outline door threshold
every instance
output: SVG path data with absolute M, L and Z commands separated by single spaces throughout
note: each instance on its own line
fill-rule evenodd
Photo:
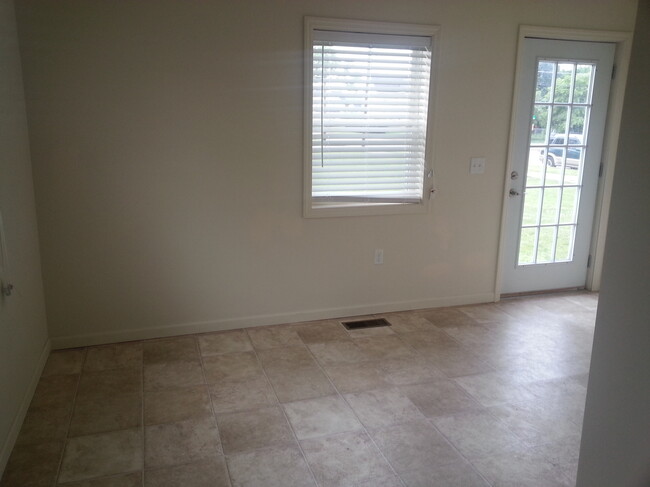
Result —
M 585 287 L 571 287 L 567 288 L 562 288 L 546 290 L 530 291 L 510 293 L 505 293 L 500 295 L 500 298 L 503 299 L 528 296 L 563 293 L 567 292 L 571 292 L 580 291 L 585 289 Z

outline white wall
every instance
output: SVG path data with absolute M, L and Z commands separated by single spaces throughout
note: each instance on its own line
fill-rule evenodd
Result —
M 618 157 L 613 189 L 604 265 L 587 397 L 578 478 L 578 487 L 607 487 L 611 486 L 646 487 L 650 484 L 650 212 L 650 123 L 648 119 L 650 112 L 650 0 L 640 0 L 619 142 Z
M 0 269 L 0 279 L 14 284 L 15 288 L 11 297 L 5 298 L 0 297 L 0 477 L 11 451 L 48 351 L 47 331 L 38 246 L 38 240 L 25 108 L 13 2 L 9 0 L 0 0 L 0 204 L 4 225 L 7 259 L 5 268 Z
M 437 0 L 316 0 L 295 2 L 274 0 L 188 2 L 179 0 L 73 1 L 30 0 L 17 5 L 30 127 L 49 326 L 55 347 L 273 322 L 492 300 L 493 296 L 518 27 L 522 24 L 628 31 L 633 28 L 636 0 Z M 439 192 L 428 215 L 311 219 L 302 219 L 302 22 L 305 15 L 439 24 L 442 28 L 442 53 L 435 119 L 435 165 Z M 488 169 L 484 175 L 468 175 L 470 157 L 486 156 Z M 373 265 L 374 248 L 384 248 L 385 265 Z

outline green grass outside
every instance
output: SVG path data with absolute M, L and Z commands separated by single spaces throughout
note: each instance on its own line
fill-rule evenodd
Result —
M 527 188 L 524 198 L 523 225 L 566 225 L 575 224 L 577 204 L 578 189 L 574 187 L 562 188 L 558 187 L 552 188 Z M 569 261 L 571 257 L 574 226 L 557 226 L 555 227 L 529 228 L 522 228 L 518 263 L 523 264 L 531 264 L 535 262 L 535 233 L 539 232 L 537 251 L 537 262 Z M 534 186 L 541 185 L 544 176 L 543 167 L 529 167 L 527 186 Z M 563 167 L 547 167 L 546 174 L 546 185 L 560 184 L 562 180 Z M 568 168 L 564 177 L 565 184 L 576 184 L 578 177 L 577 171 Z

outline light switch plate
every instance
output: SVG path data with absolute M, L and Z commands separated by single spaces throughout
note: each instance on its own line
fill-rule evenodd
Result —
M 470 174 L 482 174 L 486 171 L 485 170 L 486 159 L 482 157 L 478 157 L 474 158 L 471 158 L 470 165 Z

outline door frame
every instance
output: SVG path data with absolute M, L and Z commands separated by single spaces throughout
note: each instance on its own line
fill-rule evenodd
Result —
M 513 151 L 515 131 L 514 122 L 519 103 L 517 96 L 520 87 L 518 74 L 523 61 L 524 42 L 526 38 L 537 38 L 553 40 L 603 42 L 616 44 L 616 50 L 614 59 L 616 74 L 611 83 L 602 152 L 603 172 L 598 182 L 596 206 L 590 243 L 590 265 L 587 270 L 586 289 L 593 291 L 599 291 L 601 280 L 603 255 L 609 210 L 623 104 L 632 40 L 632 33 L 628 32 L 585 30 L 525 25 L 521 25 L 519 29 L 516 66 L 514 76 L 513 97 L 506 168 L 504 175 L 503 194 L 500 228 L 499 248 L 495 281 L 494 301 L 499 301 L 501 296 L 505 246 L 507 230 L 506 225 L 508 206 L 508 193 L 514 156 Z

